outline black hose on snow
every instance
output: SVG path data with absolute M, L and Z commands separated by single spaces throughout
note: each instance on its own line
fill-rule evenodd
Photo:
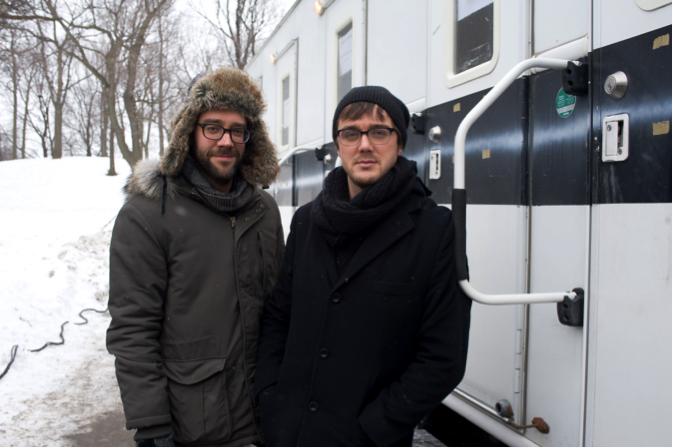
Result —
M 74 323 L 74 325 L 84 325 L 88 323 L 88 321 L 82 314 L 87 311 L 92 311 L 97 313 L 102 314 L 106 313 L 108 311 L 108 307 L 105 308 L 107 309 L 102 310 L 98 310 L 91 308 L 84 309 L 79 313 L 79 317 L 83 319 L 85 321 L 78 323 Z
M 61 340 L 60 342 L 47 342 L 41 347 L 37 349 L 28 351 L 32 352 L 38 352 L 49 346 L 53 345 L 57 346 L 60 345 L 64 345 L 65 341 L 63 336 L 64 326 L 70 322 L 66 320 L 61 326 L 61 331 L 59 336 Z M 4 377 L 9 370 L 13 363 L 15 359 L 18 345 L 14 345 L 11 350 L 11 357 L 10 361 L 0 376 L 0 380 Z M 105 310 L 98 310 L 91 308 L 84 309 L 79 313 L 79 317 L 83 319 L 85 322 L 75 323 L 75 325 L 84 325 L 88 323 L 88 319 L 85 318 L 82 314 L 87 311 L 92 311 L 97 313 L 102 314 L 108 311 L 107 306 Z
M 2 379 L 9 370 L 11 366 L 15 359 L 17 350 L 18 349 L 18 345 L 14 345 L 11 349 L 11 359 L 4 371 L 0 375 L 0 379 Z
M 65 321 L 61 326 L 61 331 L 59 337 L 60 335 L 61 342 L 48 342 L 38 349 L 32 350 L 28 350 L 31 352 L 38 352 L 42 350 L 48 346 L 55 345 L 63 345 L 65 341 L 63 336 L 64 326 L 70 321 Z

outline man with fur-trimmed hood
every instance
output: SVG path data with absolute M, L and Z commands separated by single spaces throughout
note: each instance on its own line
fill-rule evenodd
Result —
M 276 153 L 261 119 L 265 105 L 260 88 L 246 73 L 234 68 L 223 68 L 197 79 L 190 88 L 188 100 L 174 118 L 172 139 L 162 160 L 138 163 L 126 187 L 127 199 L 116 220 L 110 250 L 110 310 L 112 321 L 107 334 L 107 348 L 116 358 L 116 371 L 128 429 L 138 429 L 134 438 L 138 446 L 205 445 L 234 446 L 261 445 L 256 406 L 252 393 L 260 319 L 263 307 L 273 288 L 284 248 L 284 238 L 278 207 L 270 195 L 259 188 L 274 181 L 279 170 Z

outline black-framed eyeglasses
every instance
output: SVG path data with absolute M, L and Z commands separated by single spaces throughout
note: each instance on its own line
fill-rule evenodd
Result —
M 234 143 L 246 143 L 249 139 L 251 134 L 249 130 L 242 128 L 228 129 L 218 125 L 205 123 L 197 123 L 197 125 L 201 127 L 204 137 L 210 140 L 220 140 L 226 132 L 229 132 L 231 139 Z
M 356 129 L 345 129 L 337 130 L 337 137 L 340 144 L 347 146 L 357 145 L 361 140 L 363 134 L 366 134 L 370 142 L 375 145 L 382 145 L 388 143 L 393 132 L 399 132 L 394 128 L 374 128 L 364 132 Z

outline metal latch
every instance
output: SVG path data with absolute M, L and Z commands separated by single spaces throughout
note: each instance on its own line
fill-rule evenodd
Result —
M 414 134 L 424 134 L 425 130 L 425 114 L 417 112 L 411 115 L 411 129 Z
M 430 153 L 430 162 L 429 179 L 440 179 L 441 175 L 441 150 L 432 150 Z
M 584 320 L 584 290 L 581 288 L 576 288 L 572 290 L 576 294 L 574 298 L 564 297 L 563 301 L 557 304 L 557 315 L 560 323 L 569 326 L 577 326 L 575 327 L 583 326 Z
M 623 161 L 628 158 L 629 150 L 629 117 L 626 113 L 603 118 L 603 133 L 602 156 L 603 162 L 612 162 Z

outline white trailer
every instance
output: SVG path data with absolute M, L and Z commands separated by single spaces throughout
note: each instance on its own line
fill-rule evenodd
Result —
M 246 69 L 261 84 L 269 104 L 265 119 L 280 154 L 288 156 L 278 181 L 270 187 L 282 210 L 286 233 L 295 208 L 313 200 L 322 187 L 324 177 L 338 163 L 331 133 L 332 116 L 339 100 L 352 86 L 382 85 L 406 103 L 413 116 L 405 156 L 418 162 L 419 172 L 439 203 L 451 207 L 455 185 L 462 181 L 466 202 L 467 253 L 471 287 L 486 294 L 529 294 L 580 289 L 585 293 L 578 327 L 562 324 L 555 303 L 532 303 L 521 296 L 508 305 L 473 304 L 467 372 L 463 381 L 442 404 L 508 445 L 573 446 L 672 446 L 671 221 L 671 1 L 662 0 L 524 0 L 297 0 Z M 466 132 L 463 158 L 455 137 L 461 123 L 515 66 L 531 59 L 575 61 L 553 69 L 527 69 L 511 82 Z M 550 430 L 521 429 L 536 417 L 545 421 Z M 464 179 L 453 167 L 464 165 Z

